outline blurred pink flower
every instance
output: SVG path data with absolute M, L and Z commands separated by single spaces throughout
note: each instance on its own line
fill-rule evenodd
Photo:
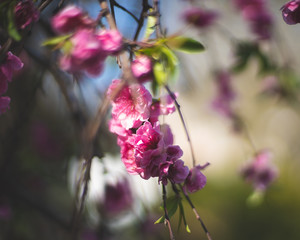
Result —
M 232 87 L 231 82 L 231 75 L 226 71 L 218 71 L 216 75 L 217 92 L 217 96 L 216 97 L 213 101 L 212 105 L 215 110 L 220 113 L 227 117 L 231 118 L 234 115 L 231 104 L 235 98 L 235 93 Z
M 59 33 L 66 33 L 73 32 L 81 28 L 90 28 L 95 26 L 95 21 L 92 19 L 85 13 L 81 9 L 74 5 L 69 5 L 63 9 L 51 19 L 51 22 L 53 29 Z
M 141 56 L 137 56 L 136 59 L 132 62 L 131 67 L 133 74 L 137 79 L 139 83 L 144 83 L 148 81 L 151 81 L 153 77 L 152 66 L 152 62 L 150 58 L 144 55 L 139 55 Z
M 72 44 L 72 49 L 71 47 L 70 53 L 62 56 L 60 60 L 60 64 L 62 69 L 73 73 L 75 72 L 84 71 L 93 76 L 100 74 L 103 68 L 103 62 L 106 57 L 106 55 L 102 47 L 100 42 L 97 38 L 93 31 L 85 29 L 80 29 L 82 30 L 78 30 L 70 40 Z
M 192 8 L 186 9 L 183 14 L 183 18 L 186 22 L 194 25 L 195 27 L 204 28 L 211 26 L 216 20 L 219 16 L 219 14 L 215 11 L 203 9 L 201 8 L 194 7 Z
M 12 77 L 14 72 L 20 70 L 23 66 L 24 65 L 20 59 L 16 56 L 10 52 L 8 52 L 6 58 L 2 64 L 0 64 L 0 81 L 4 79 L 3 78 L 7 81 L 11 81 Z
M 278 175 L 278 171 L 276 167 L 271 163 L 271 160 L 272 156 L 270 151 L 266 150 L 260 150 L 255 156 L 251 161 L 251 162 L 242 167 L 241 172 L 243 178 L 247 181 L 252 183 L 255 189 L 261 190 L 265 190 L 277 177 Z
M 15 16 L 15 23 L 18 29 L 23 29 L 33 22 L 37 21 L 39 18 L 39 13 L 38 11 L 31 0 L 21 0 L 16 6 L 14 10 Z
M 108 214 L 118 214 L 121 212 L 130 208 L 133 202 L 133 198 L 129 183 L 127 179 L 124 178 L 120 180 L 115 184 L 107 184 L 105 187 L 105 198 L 103 203 L 104 211 Z
M 240 10 L 244 19 L 249 22 L 249 23 L 251 30 L 258 38 L 259 39 L 263 40 L 270 39 L 272 34 L 273 18 L 267 6 L 267 1 L 265 0 L 233 0 L 233 4 L 237 7 L 236 8 Z
M 289 1 L 289 2 L 282 6 L 281 11 L 282 9 L 282 15 L 284 20 L 287 24 L 292 25 L 299 23 L 300 23 L 300 0 L 292 0 L 294 1 Z
M 6 112 L 7 110 L 8 109 L 9 109 L 10 98 L 8 98 L 10 97 L 0 96 L 0 115 Z
M 97 35 L 97 37 L 100 42 L 102 48 L 106 53 L 108 55 L 114 55 L 118 53 L 122 48 L 122 35 L 116 30 L 101 30 Z

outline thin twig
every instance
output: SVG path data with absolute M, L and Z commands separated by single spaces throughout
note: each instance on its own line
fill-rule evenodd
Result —
M 212 239 L 209 232 L 206 227 L 200 216 L 197 211 L 191 200 L 188 195 L 184 190 L 182 186 L 180 185 L 181 190 L 184 195 L 186 199 L 190 205 L 198 221 L 200 222 L 203 229 L 208 239 L 208 240 L 212 240 Z
M 40 12 L 44 10 L 53 0 L 44 0 L 46 1 L 42 2 L 38 8 L 39 13 Z
M 166 200 L 167 200 L 166 192 L 166 188 L 164 184 L 162 184 L 163 198 L 164 213 L 165 217 L 165 226 L 166 224 L 169 230 L 170 239 L 173 240 L 175 240 L 174 234 L 173 234 L 171 226 L 170 221 L 168 214 L 167 208 L 167 204 Z
M 114 2 L 114 6 L 122 10 L 128 14 L 129 14 L 138 24 L 139 20 L 134 14 L 124 7 L 118 3 L 114 0 L 110 0 Z
M 174 101 L 175 105 L 181 120 L 183 126 L 185 131 L 190 148 L 191 153 L 192 157 L 193 167 L 195 167 L 196 163 L 195 157 L 194 150 L 189 134 L 189 132 L 182 113 L 180 107 L 180 106 L 177 100 L 176 101 L 176 96 L 174 94 L 170 89 L 168 85 L 165 85 L 165 88 L 170 96 Z
M 162 33 L 160 19 L 159 3 L 159 0 L 153 0 L 153 9 L 155 14 L 156 12 L 156 22 L 155 26 L 156 30 L 156 34 L 157 38 L 161 38 L 162 37 Z
M 136 41 L 138 38 L 140 32 L 144 24 L 145 12 L 146 14 L 149 9 L 148 1 L 147 0 L 143 0 L 143 5 L 140 16 L 137 22 L 138 24 L 137 29 L 135 33 L 134 39 L 132 40 Z

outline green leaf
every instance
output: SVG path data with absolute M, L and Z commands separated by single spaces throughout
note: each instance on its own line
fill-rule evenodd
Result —
M 157 221 L 156 220 L 154 224 L 164 223 L 165 217 L 164 216 L 160 217 Z
M 179 220 L 178 229 L 179 229 L 182 222 L 182 220 L 185 226 L 186 231 L 189 233 L 191 233 L 191 232 L 188 225 L 186 221 L 186 219 L 183 206 L 181 201 L 180 200 L 179 207 L 179 211 L 180 209 L 179 215 L 180 213 Z
M 7 14 L 8 18 L 8 33 L 15 41 L 19 41 L 21 40 L 21 36 L 18 31 L 15 24 L 14 17 L 14 5 L 12 4 L 11 3 L 10 8 L 8 12 L 8 16 Z
M 156 62 L 153 67 L 153 71 L 155 78 L 155 80 L 158 85 L 162 85 L 167 83 L 167 75 L 168 77 L 166 70 L 164 66 L 161 62 Z
M 147 24 L 144 38 L 147 39 L 148 39 L 155 30 L 156 21 L 157 21 L 156 17 L 152 16 L 148 16 L 147 20 Z M 149 11 L 150 13 L 153 12 L 153 9 L 150 9 Z
M 167 40 L 167 44 L 170 48 L 174 48 L 176 50 L 188 53 L 196 53 L 201 52 L 205 50 L 205 48 L 201 43 L 194 39 L 186 37 L 180 36 L 176 37 L 174 37 Z
M 55 46 L 62 43 L 67 40 L 67 39 L 71 37 L 72 34 L 67 34 L 69 35 L 58 36 L 47 40 L 42 43 L 42 46 Z
M 176 195 L 171 197 L 166 200 L 166 205 L 169 219 L 170 218 L 176 213 L 176 212 L 180 202 L 181 202 L 181 201 L 180 197 L 177 197 Z M 165 219 L 165 216 L 163 216 L 159 218 L 155 223 L 155 224 L 160 223 L 164 223 Z

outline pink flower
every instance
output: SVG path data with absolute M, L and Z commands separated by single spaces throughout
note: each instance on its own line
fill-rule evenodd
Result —
M 233 0 L 234 5 L 240 10 L 244 19 L 249 22 L 252 31 L 258 38 L 263 40 L 266 39 L 270 39 L 271 37 L 271 32 L 273 24 L 273 20 L 272 16 L 268 10 L 265 0 Z
M 0 81 L 4 80 L 9 81 L 11 81 L 13 74 L 13 72 L 20 70 L 23 66 L 23 64 L 19 58 L 10 52 L 8 52 L 7 55 L 6 59 L 4 61 L 0 66 Z
M 136 77 L 139 83 L 144 83 L 148 81 L 151 81 L 153 77 L 152 66 L 152 62 L 150 58 L 144 55 L 139 55 L 141 56 L 137 56 L 137 57 L 132 63 L 131 67 L 133 75 Z
M 6 112 L 9 107 L 10 99 L 11 98 L 7 97 L 0 96 L 0 115 Z
M 166 161 L 167 155 L 165 152 L 165 145 L 162 133 L 161 133 L 159 124 L 158 123 L 153 126 L 150 122 L 145 122 L 136 132 L 134 136 L 134 144 L 136 152 L 135 151 L 136 162 L 144 169 L 146 169 L 146 175 L 141 177 L 146 179 L 150 177 L 155 177 L 159 175 L 158 167 L 160 163 Z
M 185 182 L 184 187 L 185 191 L 187 191 L 191 193 L 193 193 L 197 191 L 202 189 L 206 185 L 206 181 L 207 181 L 206 177 L 201 171 L 209 165 L 209 163 L 208 163 L 203 166 L 198 165 L 191 169 L 190 168 L 189 174 L 186 179 Z
M 95 24 L 94 20 L 93 20 L 79 8 L 73 5 L 69 5 L 62 10 L 52 18 L 51 22 L 53 29 L 59 33 L 67 33 L 76 31 L 77 29 L 84 28 L 90 28 L 94 26 Z
M 86 71 L 89 75 L 95 76 L 101 73 L 103 66 L 103 62 L 106 56 L 102 48 L 101 44 L 98 40 L 94 32 L 86 29 L 82 29 L 77 31 L 71 39 L 72 47 L 70 51 L 67 55 L 62 56 L 60 60 L 61 69 L 72 72 Z
M 3 75 L 1 71 L 0 72 L 0 95 L 4 94 L 7 90 L 8 88 L 8 81 L 7 81 L 5 76 Z
M 14 10 L 15 16 L 15 22 L 18 29 L 23 29 L 27 27 L 30 23 L 37 21 L 39 17 L 39 13 L 38 11 L 31 0 L 21 0 L 16 6 Z
M 104 211 L 109 214 L 118 214 L 122 211 L 126 210 L 131 207 L 131 206 L 133 202 L 133 198 L 130 187 L 129 182 L 125 178 L 121 180 L 120 180 L 115 184 L 107 184 L 105 187 L 105 198 L 103 203 Z
M 300 0 L 292 0 L 294 1 L 290 1 L 283 6 L 282 5 L 281 11 L 282 9 L 282 15 L 284 20 L 287 24 L 292 25 L 299 23 L 300 23 Z
M 132 85 L 124 87 L 119 93 L 112 103 L 113 106 L 112 111 L 113 118 L 117 119 L 125 129 L 135 128 L 139 127 L 142 123 L 148 119 L 150 115 L 150 106 L 152 101 L 152 97 L 148 90 L 142 85 L 138 84 L 132 84 Z M 112 93 L 120 83 L 121 80 L 114 80 L 108 90 L 108 96 L 110 97 Z
M 216 81 L 218 93 L 212 104 L 213 108 L 220 113 L 230 118 L 234 115 L 231 104 L 235 98 L 235 93 L 232 87 L 231 82 L 231 77 L 229 73 L 225 71 L 219 71 L 216 75 Z
M 121 148 L 121 159 L 125 166 L 128 173 L 133 175 L 138 174 L 142 174 L 144 173 L 144 169 L 143 169 L 137 164 L 135 154 L 135 150 L 134 145 L 133 145 L 128 141 L 124 141 L 119 138 L 118 141 L 118 143 Z
M 102 49 L 106 52 L 107 55 L 114 55 L 118 53 L 122 48 L 122 35 L 116 30 L 102 30 L 98 35 L 97 33 L 97 37 L 101 44 Z
M 168 115 L 172 113 L 176 110 L 175 103 L 174 99 L 168 94 L 164 96 L 163 96 L 158 100 L 153 100 L 153 102 L 151 106 L 150 116 L 150 120 L 151 122 L 155 122 L 158 121 L 158 117 L 161 115 Z M 177 99 L 178 96 L 178 93 L 174 93 L 174 95 Z
M 183 17 L 186 22 L 192 24 L 197 27 L 201 28 L 205 28 L 211 26 L 219 16 L 217 12 L 200 8 L 193 7 L 193 8 L 186 9 L 184 13 L 183 12 Z
M 176 184 L 178 184 L 184 182 L 189 174 L 189 168 L 186 166 L 184 166 L 184 162 L 181 160 L 176 160 L 170 167 L 168 174 L 168 179 L 172 182 Z
M 246 165 L 241 169 L 241 173 L 244 179 L 247 181 L 252 183 L 255 189 L 264 190 L 275 180 L 278 175 L 278 171 L 276 167 L 270 163 L 272 157 L 270 151 L 266 150 L 261 150 L 261 151 L 257 153 L 255 157 L 251 160 L 251 162 Z

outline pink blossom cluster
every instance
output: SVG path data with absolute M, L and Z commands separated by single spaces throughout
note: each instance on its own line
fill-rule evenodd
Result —
M 21 69 L 23 66 L 23 64 L 19 58 L 10 52 L 8 52 L 6 57 L 0 65 L 0 115 L 4 113 L 9 107 L 10 102 L 10 98 L 6 96 L 1 96 L 7 91 L 8 87 L 8 82 L 12 82 L 12 77 L 14 72 Z
M 300 0 L 293 0 L 291 1 L 290 1 L 283 6 L 282 5 L 281 11 L 282 9 L 282 15 L 284 20 L 287 24 L 292 25 L 299 23 L 300 23 Z
M 244 19 L 249 22 L 251 30 L 259 39 L 264 40 L 269 39 L 271 38 L 271 34 L 273 22 L 273 18 L 266 5 L 266 0 L 233 0 L 234 5 L 240 10 Z
M 181 183 L 186 183 L 186 187 L 188 191 L 193 192 L 202 188 L 206 182 L 205 176 L 201 173 L 197 167 L 190 172 L 188 168 L 181 159 L 183 152 L 179 146 L 173 144 L 173 135 L 170 128 L 167 124 L 160 124 L 158 120 L 160 115 L 167 115 L 173 113 L 175 109 L 174 99 L 168 95 L 158 99 L 153 99 L 150 93 L 142 84 L 138 83 L 127 85 L 119 90 L 122 81 L 118 79 L 113 81 L 107 93 L 112 102 L 112 118 L 109 123 L 109 129 L 118 136 L 118 144 L 121 149 L 121 158 L 129 174 L 138 174 L 144 179 L 148 179 L 151 177 L 158 177 L 158 181 L 165 185 L 169 182 L 176 184 Z
M 63 47 L 64 54 L 60 59 L 60 65 L 63 70 L 73 73 L 80 72 L 85 72 L 92 76 L 97 76 L 102 72 L 104 61 L 108 55 L 116 55 L 122 48 L 122 35 L 116 30 L 100 30 L 96 29 L 96 21 L 92 19 L 81 9 L 73 5 L 64 8 L 64 9 L 52 18 L 52 26 L 55 31 L 60 34 L 72 34 L 68 41 L 66 41 Z
M 246 165 L 242 168 L 241 173 L 244 179 L 252 184 L 255 189 L 264 191 L 277 177 L 278 175 L 278 171 L 276 167 L 271 163 L 271 158 L 272 156 L 270 151 L 268 150 L 260 150 L 255 156 L 251 161 L 251 162 Z
M 169 114 L 173 110 L 165 111 L 166 106 L 162 100 L 152 100 L 151 93 L 141 84 L 138 83 L 124 86 L 114 99 L 112 99 L 112 118 L 109 125 L 110 131 L 114 133 L 118 136 L 118 143 L 121 148 L 121 158 L 127 170 L 131 174 L 139 174 L 142 178 L 147 179 L 151 177 L 158 177 L 160 182 L 167 184 L 168 180 L 174 183 L 180 183 L 184 182 L 189 172 L 188 168 L 180 158 L 184 154 L 178 145 L 173 145 L 173 136 L 170 128 L 167 124 L 162 125 L 158 122 L 157 116 L 151 118 L 152 113 Z M 122 80 L 114 80 L 108 90 L 108 95 L 110 98 Z

